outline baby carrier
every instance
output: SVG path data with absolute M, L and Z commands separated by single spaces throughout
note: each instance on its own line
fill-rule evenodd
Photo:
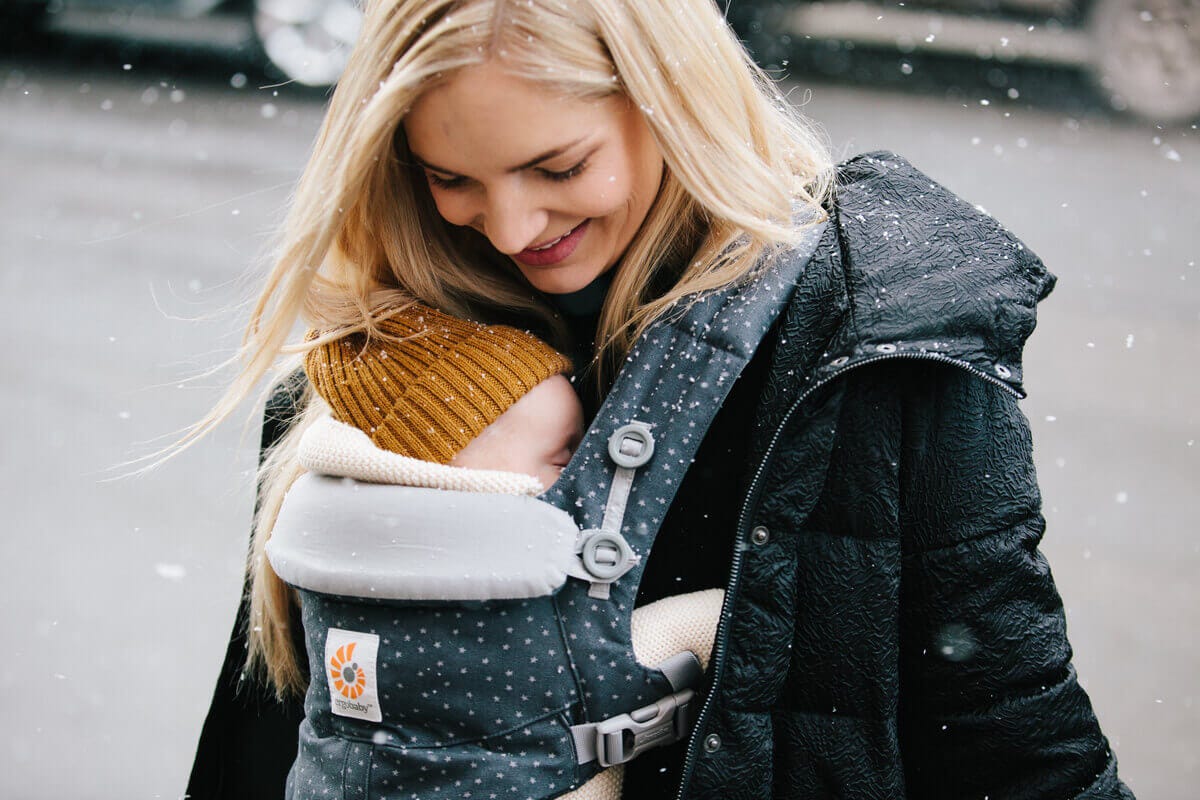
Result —
M 288 798 L 545 799 L 565 794 L 607 767 L 687 736 L 698 707 L 700 662 L 686 650 L 653 667 L 637 662 L 631 642 L 631 617 L 645 559 L 691 460 L 724 398 L 791 294 L 824 226 L 807 229 L 804 243 L 771 259 L 750 283 L 704 296 L 684 311 L 656 323 L 639 339 L 579 448 L 557 483 L 540 497 L 383 484 L 348 480 L 337 464 L 301 476 L 287 495 L 266 551 L 274 570 L 300 593 L 311 677 L 296 761 L 288 780 Z

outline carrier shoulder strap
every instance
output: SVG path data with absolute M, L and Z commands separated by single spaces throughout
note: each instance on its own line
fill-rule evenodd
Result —
M 827 224 L 818 222 L 804 228 L 799 243 L 767 257 L 751 281 L 700 297 L 683 311 L 660 320 L 639 338 L 568 467 L 543 499 L 571 514 L 582 529 L 576 546 L 580 562 L 557 597 L 560 616 L 573 649 L 586 657 L 573 657 L 588 719 L 574 730 L 581 763 L 595 755 L 603 765 L 606 745 L 625 742 L 616 755 L 633 756 L 637 737 L 660 744 L 667 732 L 679 736 L 688 703 L 679 701 L 699 683 L 699 670 L 673 663 L 654 668 L 637 663 L 631 646 L 630 619 L 647 556 L 694 454 L 732 386 L 787 303 Z

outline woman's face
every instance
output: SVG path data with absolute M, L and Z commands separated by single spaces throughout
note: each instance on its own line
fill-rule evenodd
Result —
M 439 213 L 451 224 L 470 227 L 484 235 L 497 250 L 509 257 L 536 290 L 558 294 L 578 291 L 618 262 L 642 224 L 658 190 L 663 170 L 663 159 L 639 110 L 622 94 L 591 102 L 563 96 L 520 78 L 491 62 L 461 70 L 451 79 L 422 95 L 403 122 L 411 153 L 422 167 Z

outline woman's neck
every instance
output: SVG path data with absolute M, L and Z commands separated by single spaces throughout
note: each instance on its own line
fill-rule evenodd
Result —
M 594 355 L 594 342 L 597 323 L 612 279 L 611 270 L 596 277 L 591 283 L 579 290 L 565 294 L 544 294 L 546 298 L 562 316 L 570 337 L 569 348 L 566 352 L 571 357 L 574 367 L 572 382 L 582 402 L 586 424 L 590 424 L 599 407 L 600 400 L 595 394 L 590 368 Z
M 599 275 L 586 286 L 574 292 L 562 294 L 546 294 L 547 299 L 562 314 L 567 317 L 584 317 L 598 315 L 602 307 L 612 280 L 612 269 Z

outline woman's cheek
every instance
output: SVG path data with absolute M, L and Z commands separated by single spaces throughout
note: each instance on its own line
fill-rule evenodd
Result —
M 600 187 L 596 194 L 597 199 L 599 203 L 607 204 L 611 195 L 615 188 L 616 176 L 610 174 L 600 185 Z
M 614 172 L 606 171 L 598 174 L 597 179 L 581 191 L 579 195 L 581 210 L 587 209 L 583 216 L 594 217 L 602 217 L 612 213 L 624 205 L 630 191 L 629 182 Z
M 455 225 L 465 226 L 472 220 L 468 208 L 462 197 L 453 192 L 431 186 L 431 194 L 439 215 L 448 222 Z

